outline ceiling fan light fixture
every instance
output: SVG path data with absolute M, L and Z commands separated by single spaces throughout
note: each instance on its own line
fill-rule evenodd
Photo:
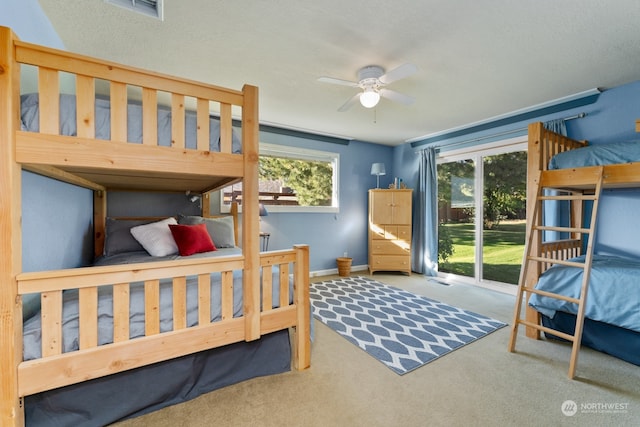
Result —
M 360 96 L 360 102 L 363 107 L 367 108 L 371 108 L 375 107 L 378 103 L 380 99 L 380 95 L 376 89 L 370 88 L 366 88 Z
M 370 109 L 376 106 L 379 102 L 381 97 L 403 104 L 408 105 L 415 101 L 412 97 L 396 92 L 384 87 L 398 80 L 403 79 L 417 72 L 417 68 L 412 64 L 403 64 L 386 73 L 382 67 L 373 65 L 361 68 L 358 72 L 358 81 L 351 81 L 327 77 L 319 77 L 318 81 L 361 89 L 361 91 L 355 94 L 346 101 L 338 110 L 340 112 L 345 112 L 359 101 L 363 107 Z

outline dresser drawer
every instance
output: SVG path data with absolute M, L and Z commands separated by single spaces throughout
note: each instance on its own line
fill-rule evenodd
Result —
M 395 239 L 402 240 L 406 242 L 410 242 L 411 240 L 411 226 L 397 226 L 397 233 Z
M 410 271 L 411 267 L 411 255 L 372 255 L 370 269 L 373 270 L 402 271 Z
M 406 255 L 410 254 L 410 245 L 406 241 L 398 240 L 375 240 L 375 239 L 371 241 L 371 246 L 370 250 L 371 254 L 390 255 Z
M 395 225 L 385 225 L 373 224 L 371 227 L 371 233 L 372 239 L 399 240 L 403 240 L 409 242 L 411 237 L 411 226 Z
M 373 224 L 370 228 L 371 238 L 374 239 L 385 239 L 385 227 L 381 225 Z

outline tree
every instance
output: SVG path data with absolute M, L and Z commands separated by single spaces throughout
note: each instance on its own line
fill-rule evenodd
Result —
M 280 180 L 284 186 L 291 188 L 296 195 L 299 205 L 306 206 L 330 206 L 332 201 L 333 167 L 330 162 L 314 161 L 265 156 L 260 156 L 259 166 L 260 180 Z
M 495 229 L 503 219 L 520 219 L 524 217 L 526 202 L 526 186 L 527 152 L 513 152 L 498 155 L 483 157 L 484 182 L 483 203 L 483 224 L 485 229 Z M 439 234 L 439 261 L 444 264 L 453 255 L 455 248 L 446 224 L 473 219 L 475 214 L 474 191 L 475 162 L 470 159 L 438 165 L 437 174 L 438 182 Z
M 444 223 L 438 223 L 438 259 L 440 264 L 443 264 L 447 262 L 449 258 L 453 255 L 455 250 L 452 237 L 450 232 Z
M 496 227 L 502 219 L 515 219 L 520 218 L 525 210 L 526 202 L 526 184 L 527 152 L 512 152 L 493 156 L 489 156 L 484 158 L 484 223 L 485 228 L 490 229 Z
M 521 219 L 524 215 L 526 203 L 526 182 L 527 152 L 512 152 L 483 158 L 484 166 L 483 223 L 486 229 L 496 228 L 502 219 Z M 474 205 L 473 182 L 475 167 L 473 160 L 466 160 L 438 165 L 438 203 L 441 216 L 440 220 L 448 223 L 451 219 L 451 211 L 462 209 L 465 214 L 462 218 L 473 217 L 474 213 Z
M 474 199 L 474 190 L 473 185 L 475 166 L 473 160 L 465 160 L 441 164 L 437 167 L 439 221 L 445 223 L 449 222 L 454 218 L 461 218 L 456 213 L 462 211 L 466 214 L 462 217 L 473 217 Z

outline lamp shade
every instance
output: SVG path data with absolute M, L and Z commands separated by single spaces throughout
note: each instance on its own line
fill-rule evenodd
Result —
M 371 167 L 371 175 L 377 175 L 375 176 L 385 175 L 386 173 L 385 168 L 385 164 L 383 163 L 373 163 Z
M 264 204 L 260 203 L 259 206 L 259 216 L 268 216 L 268 212 Z
M 360 96 L 360 102 L 363 107 L 368 108 L 372 108 L 376 106 L 380 99 L 380 94 L 375 89 L 367 88 Z

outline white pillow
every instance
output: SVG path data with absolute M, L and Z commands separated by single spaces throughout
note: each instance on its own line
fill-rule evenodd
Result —
M 176 218 L 171 217 L 160 221 L 148 224 L 133 227 L 129 230 L 133 236 L 150 255 L 159 257 L 168 255 L 177 254 L 179 250 L 170 230 L 169 224 L 177 224 Z

